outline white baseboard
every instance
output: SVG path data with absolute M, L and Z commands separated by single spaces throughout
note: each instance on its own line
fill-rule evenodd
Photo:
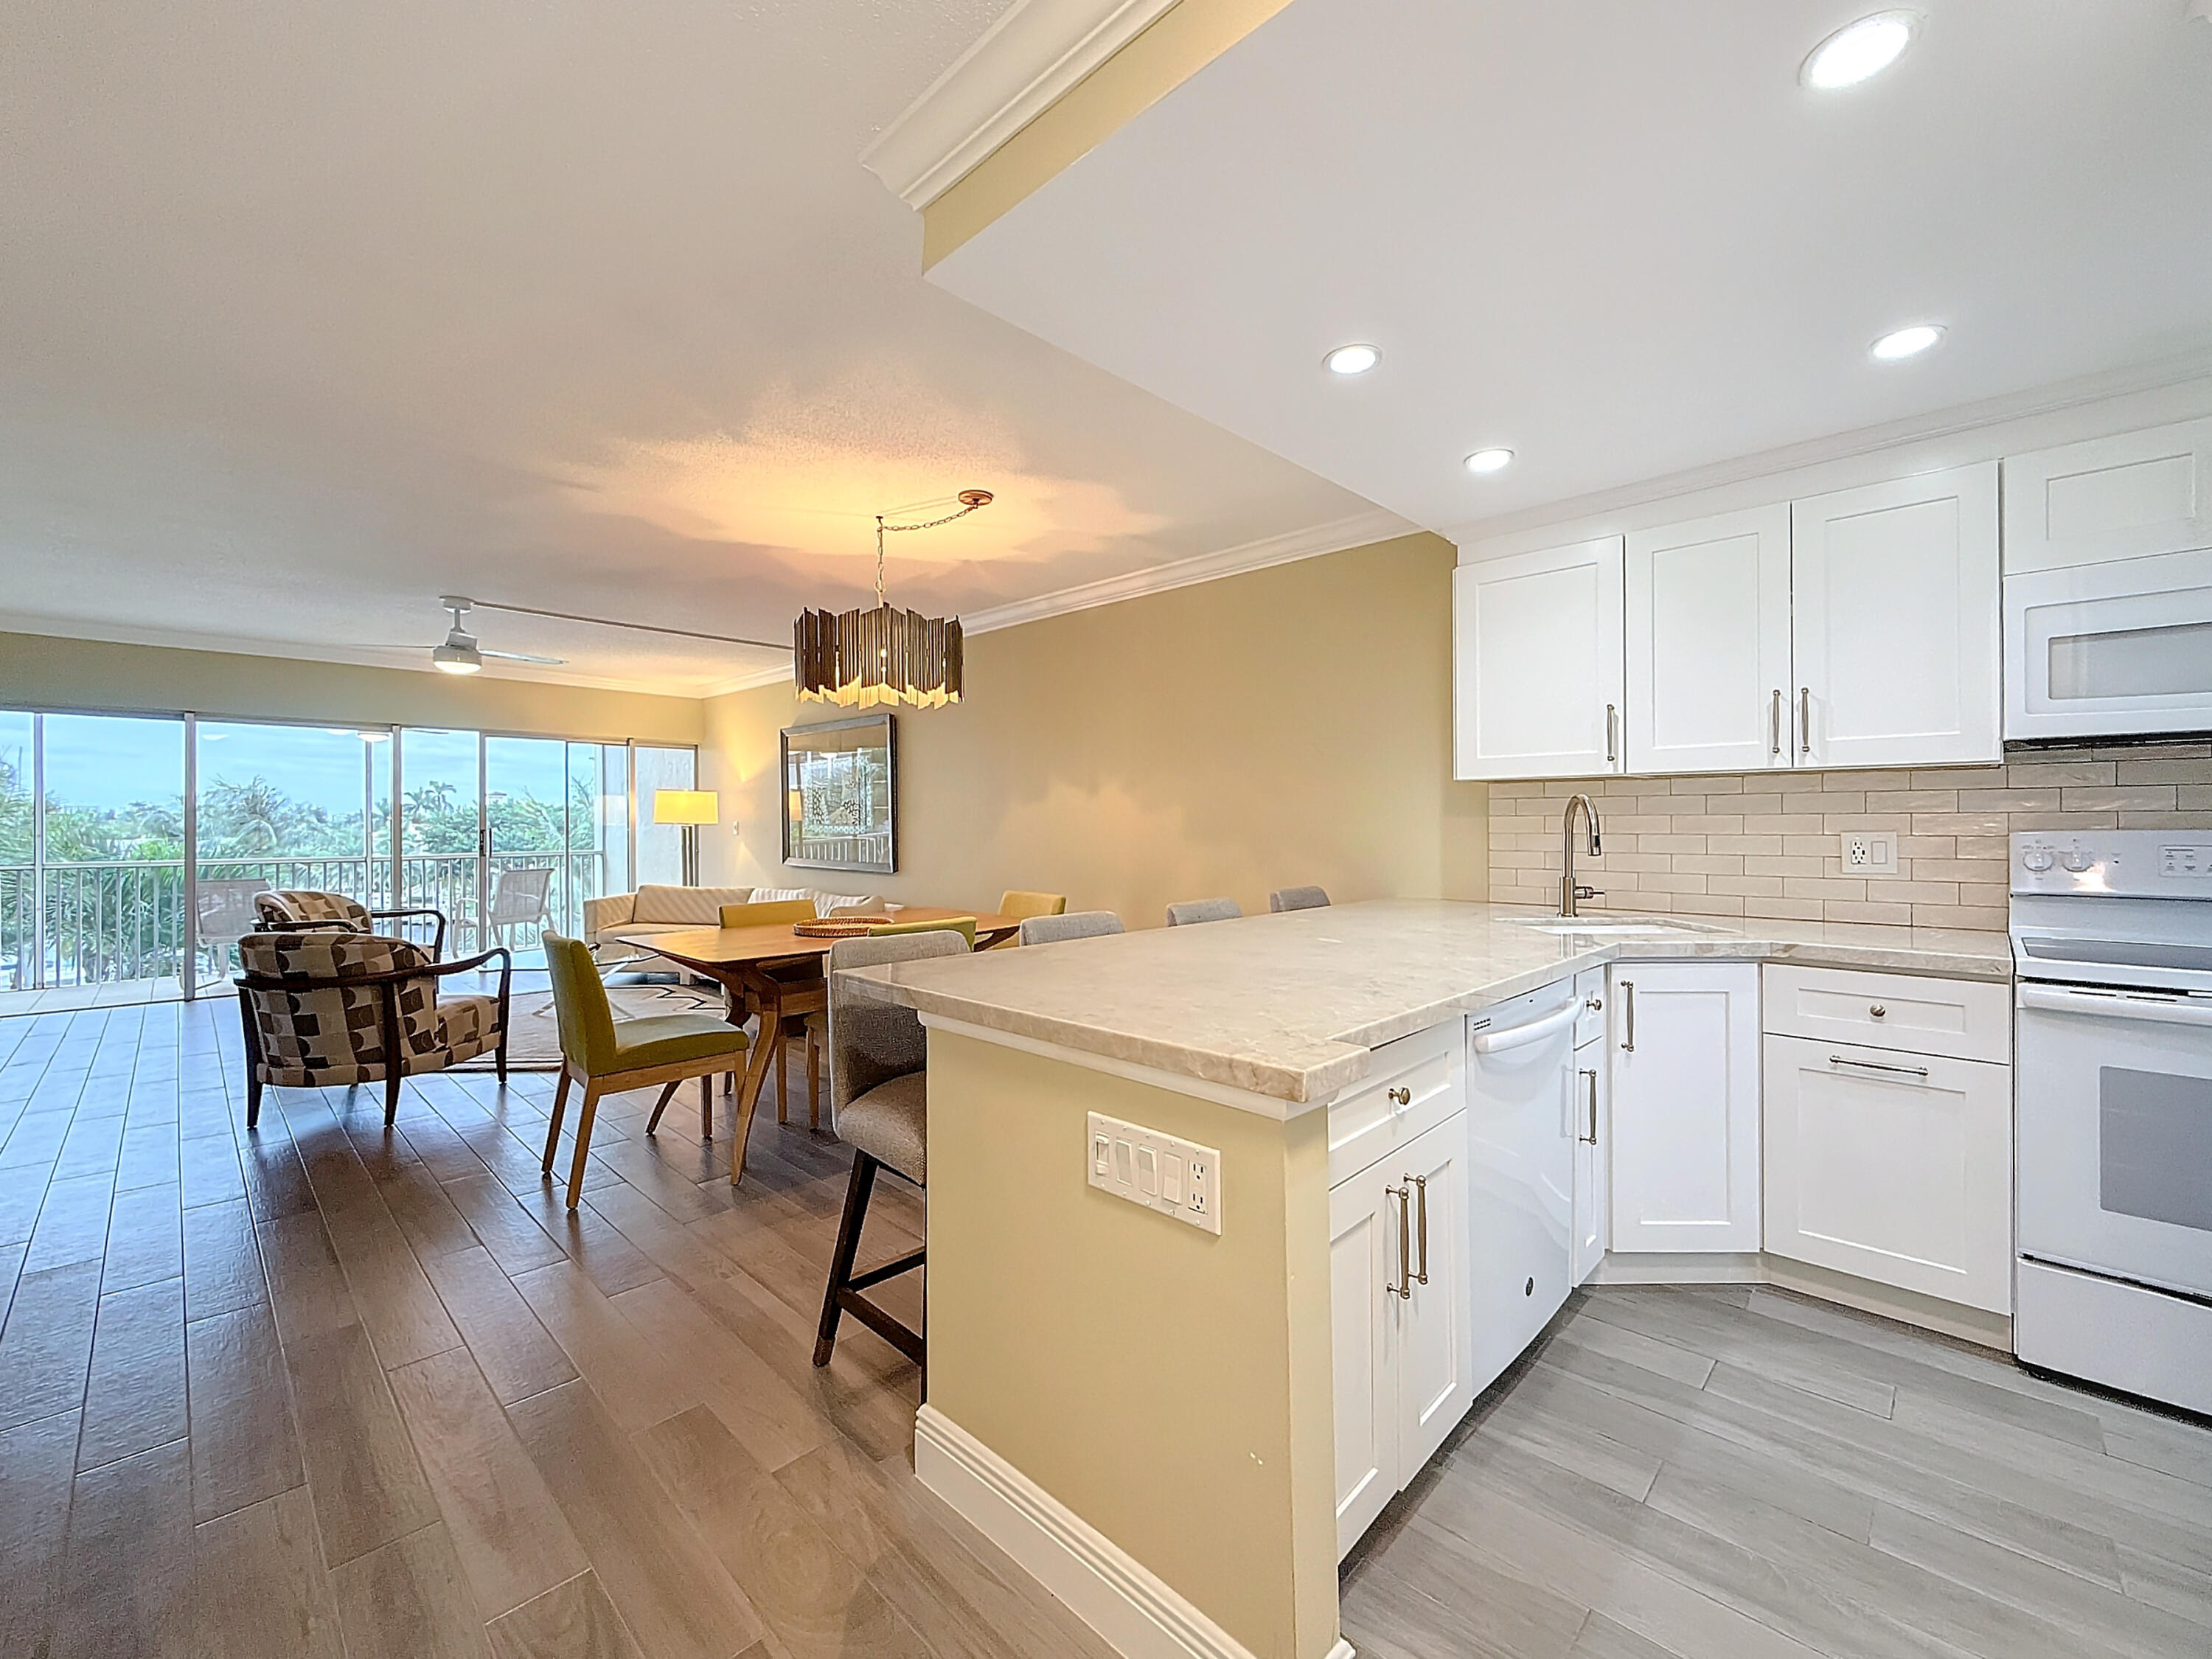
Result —
M 1256 1659 L 1253 1653 L 1175 1589 L 1010 1463 L 933 1407 L 924 1404 L 916 1419 L 915 1471 L 923 1483 L 1070 1608 L 1125 1659 Z M 1326 1659 L 1355 1659 L 1352 1646 L 1340 1638 Z

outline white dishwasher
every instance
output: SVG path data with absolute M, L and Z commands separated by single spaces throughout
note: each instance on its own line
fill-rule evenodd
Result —
M 1473 1304 L 1474 1389 L 1480 1393 L 1506 1369 L 1563 1305 L 1570 1288 L 1574 1178 L 1573 1054 L 1578 1002 L 1570 978 L 1468 1016 L 1467 1060 L 1470 1251 L 1468 1268 Z

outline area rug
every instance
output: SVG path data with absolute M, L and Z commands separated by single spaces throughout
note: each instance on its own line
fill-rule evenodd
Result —
M 550 989 L 516 988 L 510 993 L 510 1024 L 507 1053 L 509 1069 L 551 1072 L 558 1069 L 561 1058 L 556 1023 Z M 610 986 L 608 995 L 617 1025 L 632 1018 L 678 1013 L 707 1013 L 720 1019 L 726 1012 L 724 1000 L 719 991 L 687 986 L 645 984 Z M 495 1059 L 489 1054 L 451 1068 L 461 1072 L 492 1071 Z

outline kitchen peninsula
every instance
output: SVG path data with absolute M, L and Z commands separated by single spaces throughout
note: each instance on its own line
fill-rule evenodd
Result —
M 1566 1294 L 1582 1146 L 1614 1154 L 1614 1122 L 1671 1111 L 1670 1146 L 1710 1117 L 1718 1202 L 1750 1182 L 1751 1204 L 1712 1232 L 1731 1271 L 1761 1273 L 1759 1061 L 1816 1042 L 1842 1087 L 1893 1071 L 1942 1119 L 1929 1164 L 1981 1201 L 2009 1185 L 2009 1107 L 2000 1134 L 1980 1081 L 1951 1085 L 1944 1065 L 1996 1074 L 2009 1063 L 2008 1026 L 1988 1029 L 2012 969 L 2003 935 L 1831 924 L 1557 917 L 1490 905 L 1392 900 L 860 971 L 869 993 L 917 1009 L 929 1029 L 929 1383 L 915 1449 L 921 1477 L 1127 1653 L 1319 1659 L 1351 1651 L 1338 1636 L 1336 1564 L 1380 1503 L 1407 1480 L 1497 1370 L 1479 1361 L 1502 1226 L 1560 1253 L 1550 1308 Z M 1978 1267 L 1947 1261 L 1959 1233 L 1986 1258 L 1982 1224 L 1864 1255 L 1901 1263 L 1895 1303 L 1907 1316 L 2002 1345 L 2003 1314 Z M 1663 1065 L 1713 1031 L 1711 1086 L 1692 1069 L 1606 1103 L 1599 1068 L 1581 1069 L 1585 1039 Z M 1522 1091 L 1561 1174 L 1521 1180 L 1522 1154 L 1485 1103 Z M 1702 1176 L 1692 1170 L 1677 1213 L 1627 1218 L 1660 1237 L 1692 1224 Z M 1808 1248 L 1804 1273 L 1850 1300 L 1861 1258 L 1840 1270 Z M 1691 974 L 1681 1002 L 1698 1015 L 1670 1035 L 1667 975 Z M 1649 1256 L 1663 1278 L 1674 1246 Z M 1382 1170 L 1375 1203 L 1359 1182 Z

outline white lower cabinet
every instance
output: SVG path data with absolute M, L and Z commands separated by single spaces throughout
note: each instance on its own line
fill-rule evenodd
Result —
M 1771 1254 L 1983 1310 L 2010 1312 L 2013 1152 L 2010 1067 L 2006 1065 L 1771 1035 L 1765 1039 L 1765 1249 Z
M 1472 1308 L 1467 1257 L 1467 1120 L 1461 1111 L 1331 1189 L 1330 1260 L 1334 1382 L 1336 1504 L 1340 1558 L 1434 1452 L 1473 1402 Z
M 1756 1252 L 1761 1247 L 1759 969 L 1755 963 L 1686 962 L 1616 963 L 1609 971 L 1611 1249 L 1615 1252 Z

